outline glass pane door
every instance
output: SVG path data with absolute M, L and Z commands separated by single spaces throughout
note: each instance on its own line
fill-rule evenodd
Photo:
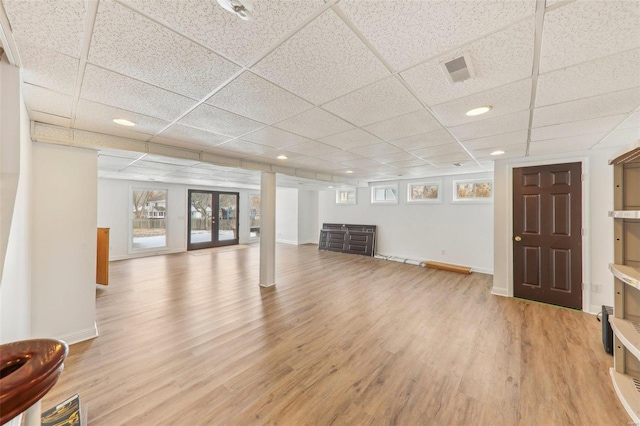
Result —
M 219 208 L 218 219 L 218 241 L 238 240 L 237 227 L 237 218 L 238 194 L 234 193 L 218 193 L 218 204 Z
M 189 207 L 187 247 L 189 250 L 235 244 L 239 244 L 238 227 L 239 193 L 196 190 L 188 190 Z
M 196 245 L 200 244 L 204 246 L 214 241 L 212 217 L 213 207 L 213 195 L 211 192 L 189 191 L 189 204 L 190 208 L 189 225 L 189 245 Z

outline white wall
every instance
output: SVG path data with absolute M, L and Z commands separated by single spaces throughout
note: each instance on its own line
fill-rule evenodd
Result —
M 303 190 L 298 190 L 298 244 L 318 243 L 320 227 L 318 221 L 319 195 L 317 191 Z
M 443 202 L 439 204 L 406 204 L 406 194 L 408 181 L 388 182 L 398 184 L 399 205 L 370 205 L 370 188 L 357 188 L 357 205 L 339 205 L 335 203 L 335 190 L 321 191 L 319 199 L 319 224 L 326 223 L 344 223 L 378 225 L 377 246 L 377 253 L 418 260 L 430 260 L 468 266 L 479 272 L 491 273 L 493 269 L 493 207 L 492 203 L 462 204 L 452 202 L 453 181 L 457 180 L 493 177 L 491 173 L 482 173 L 430 178 L 429 181 L 443 179 Z
M 596 312 L 600 310 L 602 304 L 613 306 L 613 279 L 607 265 L 613 261 L 613 221 L 607 215 L 608 211 L 613 209 L 613 167 L 608 165 L 608 160 L 616 149 L 609 149 L 564 155 L 546 156 L 516 160 L 507 160 L 497 161 L 495 165 L 495 212 L 494 216 L 495 230 L 494 271 L 493 294 L 513 295 L 512 248 L 512 187 L 511 176 L 513 167 L 522 167 L 545 164 L 583 161 L 583 226 L 585 233 L 583 240 L 583 281 L 586 290 L 583 294 L 583 307 L 585 311 Z
M 129 258 L 186 251 L 187 239 L 187 189 L 196 189 L 222 191 L 239 192 L 239 207 L 240 211 L 239 232 L 239 244 L 245 244 L 258 240 L 249 238 L 249 193 L 258 192 L 254 190 L 196 186 L 155 182 L 106 179 L 98 179 L 98 227 L 110 228 L 110 260 L 117 260 Z M 131 188 L 168 189 L 167 221 L 167 247 L 147 252 L 130 252 L 130 200 Z
M 291 188 L 276 188 L 276 242 L 298 245 L 298 190 Z
M 91 150 L 37 143 L 33 143 L 32 184 L 32 334 L 36 337 L 54 337 L 72 343 L 96 336 L 95 319 L 96 230 L 97 204 L 97 153 Z
M 31 176 L 31 141 L 29 135 L 30 122 L 19 92 L 20 77 L 18 69 L 0 61 L 0 130 L 2 149 L 1 185 L 2 193 L 2 225 L 3 240 L 0 267 L 0 343 L 27 339 L 31 337 L 31 240 L 30 229 L 31 209 L 30 198 Z

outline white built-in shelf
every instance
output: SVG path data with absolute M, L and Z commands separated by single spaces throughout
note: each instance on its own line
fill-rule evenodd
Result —
M 610 270 L 614 276 L 629 285 L 640 289 L 640 268 L 630 266 L 626 265 L 614 264 L 612 263 L 608 265 Z
M 625 374 L 618 373 L 611 367 L 610 373 L 615 390 L 620 400 L 623 404 L 627 412 L 635 424 L 640 424 L 640 380 L 637 379 Z
M 608 212 L 608 216 L 613 218 L 634 219 L 640 219 L 640 210 L 618 210 L 614 211 L 610 211 Z
M 609 321 L 615 334 L 622 343 L 636 358 L 640 359 L 640 323 L 635 322 L 619 318 L 614 318 L 613 316 L 609 316 Z

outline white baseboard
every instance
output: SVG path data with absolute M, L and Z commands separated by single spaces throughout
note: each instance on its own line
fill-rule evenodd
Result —
M 97 325 L 95 322 L 93 327 L 88 328 L 59 337 L 59 339 L 65 341 L 69 345 L 70 345 L 98 337 L 98 332 Z
M 317 245 L 318 244 L 318 240 L 316 239 L 309 239 L 311 240 L 299 241 L 298 243 L 299 245 L 308 244 L 313 244 Z
M 176 249 L 145 252 L 130 254 L 110 256 L 109 261 L 115 261 L 131 259 L 136 258 L 147 257 L 159 255 L 173 254 L 177 253 L 186 252 L 186 248 L 180 248 Z
M 276 239 L 277 244 L 278 243 L 281 243 L 293 245 L 297 245 L 299 244 L 298 241 L 290 240 L 280 239 Z
M 493 269 L 491 268 L 473 267 L 471 267 L 472 272 L 482 273 L 484 274 L 493 275 Z
M 504 288 L 500 288 L 492 287 L 491 294 L 499 296 L 508 297 L 509 297 L 509 294 L 508 289 Z

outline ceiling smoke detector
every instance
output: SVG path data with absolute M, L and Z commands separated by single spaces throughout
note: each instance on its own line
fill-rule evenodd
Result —
M 253 6 L 253 0 L 217 0 L 218 4 L 226 10 L 235 14 L 239 16 L 243 20 L 248 20 L 252 19 L 254 7 Z
M 471 59 L 467 53 L 466 53 L 461 56 L 450 61 L 442 63 L 440 65 L 446 77 L 450 84 L 461 82 L 474 77 L 475 76 L 472 64 Z

